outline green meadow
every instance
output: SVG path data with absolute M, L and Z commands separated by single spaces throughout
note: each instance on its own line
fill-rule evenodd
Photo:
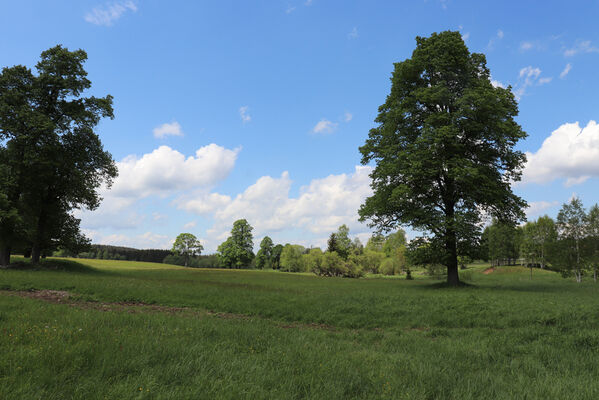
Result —
M 548 271 L 534 270 L 531 281 L 529 270 L 518 267 L 501 267 L 487 275 L 483 264 L 460 272 L 468 287 L 449 289 L 440 282 L 419 276 L 413 281 L 372 276 L 360 279 L 327 278 L 271 271 L 192 269 L 159 264 L 98 260 L 49 260 L 37 268 L 22 267 L 0 270 L 0 399 L 388 399 L 599 399 L 599 286 L 587 278 L 581 285 Z

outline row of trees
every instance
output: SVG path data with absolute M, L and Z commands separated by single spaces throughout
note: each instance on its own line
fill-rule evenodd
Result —
M 95 259 L 117 260 L 136 261 L 161 263 L 165 258 L 171 254 L 170 250 L 159 249 L 138 249 L 126 247 L 106 245 L 94 245 L 96 244 L 90 246 L 89 250 L 78 254 L 74 254 L 66 249 L 61 249 L 53 253 L 54 256 L 63 257 L 73 257 Z
M 76 208 L 96 209 L 101 200 L 97 189 L 103 184 L 109 185 L 117 175 L 117 168 L 110 154 L 104 150 L 95 128 L 103 117 L 113 118 L 112 97 L 83 97 L 82 93 L 92 86 L 83 67 L 87 54 L 82 50 L 70 51 L 60 46 L 41 52 L 41 58 L 36 67 L 37 73 L 22 65 L 3 68 L 0 78 L 0 265 L 9 265 L 12 251 L 30 253 L 34 264 L 43 256 L 59 246 L 74 252 L 82 251 L 89 243 L 80 231 L 79 222 L 70 212 Z
M 235 221 L 230 236 L 218 248 L 217 254 L 220 266 L 226 268 L 247 268 L 272 269 L 290 272 L 312 272 L 322 276 L 333 276 L 356 277 L 362 276 L 366 273 L 378 273 L 391 275 L 409 272 L 405 233 L 401 230 L 386 236 L 379 234 L 372 235 L 365 247 L 358 238 L 352 240 L 349 235 L 349 228 L 345 225 L 340 226 L 337 231 L 331 234 L 328 240 L 327 250 L 323 251 L 319 248 L 308 248 L 295 244 L 275 244 L 271 238 L 266 235 L 262 240 L 257 253 L 254 257 L 252 227 L 245 219 Z
M 550 267 L 561 272 L 565 276 L 574 276 L 577 282 L 581 282 L 584 274 L 591 271 L 596 282 L 599 268 L 599 205 L 595 204 L 587 212 L 580 199 L 574 198 L 568 203 L 563 205 L 555 220 L 547 216 L 540 217 L 535 221 L 530 221 L 520 227 L 495 221 L 484 230 L 481 242 L 482 253 L 484 259 L 490 260 L 493 266 L 504 264 L 513 264 L 520 260 L 530 267 L 537 266 L 541 268 Z

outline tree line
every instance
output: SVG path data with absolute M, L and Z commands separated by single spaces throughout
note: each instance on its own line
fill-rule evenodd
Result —
M 486 227 L 481 238 L 481 258 L 490 261 L 492 266 L 507 265 L 522 263 L 529 267 L 548 268 L 559 272 L 564 276 L 574 276 L 577 282 L 581 282 L 585 274 L 592 273 L 593 279 L 597 282 L 599 265 L 599 205 L 595 204 L 587 210 L 580 199 L 575 197 L 569 202 L 563 205 L 559 211 L 555 220 L 546 215 L 520 226 L 494 220 L 490 226 Z
M 368 273 L 390 275 L 406 274 L 407 279 L 411 278 L 411 265 L 417 265 L 416 249 L 410 249 L 403 230 L 399 230 L 386 236 L 380 233 L 373 234 L 364 247 L 358 237 L 351 239 L 347 225 L 341 225 L 336 232 L 331 233 L 327 242 L 327 247 L 324 251 L 319 248 L 308 248 L 298 244 L 275 244 L 269 236 L 265 236 L 260 243 L 258 252 L 254 255 L 253 228 L 244 218 L 234 222 L 230 235 L 218 248 L 216 256 L 220 267 L 240 269 L 247 268 L 270 269 L 288 272 L 311 272 L 321 276 L 360 277 Z M 175 251 L 179 256 L 183 253 Z

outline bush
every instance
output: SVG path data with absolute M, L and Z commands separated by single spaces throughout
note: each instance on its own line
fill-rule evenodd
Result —
M 345 277 L 356 278 L 361 277 L 365 274 L 353 260 L 345 260 L 339 256 L 336 252 L 326 252 L 322 258 L 322 261 L 320 265 L 313 269 L 314 273 L 320 276 L 337 277 Z

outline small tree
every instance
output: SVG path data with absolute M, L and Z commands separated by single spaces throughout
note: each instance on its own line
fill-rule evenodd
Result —
M 185 265 L 187 268 L 190 258 L 201 254 L 203 247 L 198 239 L 193 234 L 189 233 L 181 233 L 176 238 L 171 251 L 175 254 L 184 257 L 185 261 Z
M 296 245 L 286 244 L 283 249 L 280 259 L 280 266 L 282 271 L 293 272 L 300 272 L 304 270 L 302 259 L 302 254 L 304 250 L 304 246 Z
M 556 224 L 558 237 L 558 241 L 554 250 L 552 258 L 552 263 L 560 268 L 565 276 L 571 273 L 573 273 L 578 283 L 582 282 L 582 277 L 584 266 L 583 240 L 587 233 L 587 217 L 581 201 L 575 197 L 568 203 L 563 205 L 558 214 Z
M 260 248 L 256 256 L 255 263 L 257 268 L 261 269 L 268 268 L 272 268 L 273 247 L 273 243 L 271 237 L 265 236 L 260 244 Z

